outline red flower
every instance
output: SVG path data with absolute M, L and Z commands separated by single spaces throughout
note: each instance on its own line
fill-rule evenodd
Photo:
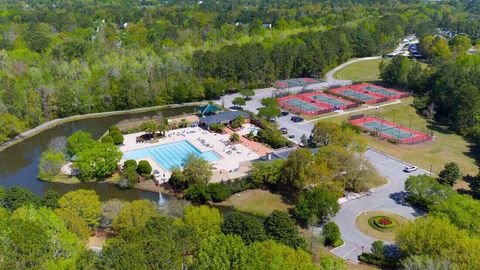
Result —
M 392 221 L 386 218 L 381 218 L 379 221 L 380 224 L 385 225 L 389 225 L 393 222 Z

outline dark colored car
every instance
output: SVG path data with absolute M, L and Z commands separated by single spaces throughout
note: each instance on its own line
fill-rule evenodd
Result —
M 281 114 L 283 116 L 288 116 L 289 114 L 290 113 L 286 111 L 282 111 Z
M 279 130 L 283 133 L 281 134 L 287 134 L 288 132 L 287 128 L 282 128 Z
M 240 110 L 244 109 L 240 106 L 232 106 L 230 107 L 229 108 L 229 109 L 234 110 Z
M 296 123 L 304 121 L 304 119 L 298 116 L 294 116 L 291 118 L 291 122 L 292 121 Z

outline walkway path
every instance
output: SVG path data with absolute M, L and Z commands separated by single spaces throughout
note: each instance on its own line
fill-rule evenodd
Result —
M 360 232 L 355 223 L 356 217 L 362 213 L 370 211 L 385 211 L 392 212 L 412 220 L 416 217 L 422 214 L 404 201 L 405 190 L 404 189 L 404 184 L 409 175 L 415 175 L 427 173 L 426 171 L 422 170 L 409 174 L 403 172 L 402 170 L 406 164 L 404 162 L 388 156 L 369 148 L 364 156 L 373 164 L 381 175 L 387 178 L 388 182 L 387 184 L 371 190 L 371 194 L 360 198 L 348 201 L 342 203 L 340 211 L 332 220 L 339 226 L 345 244 L 330 251 L 338 256 L 355 263 L 358 262 L 358 257 L 362 252 L 362 246 L 364 251 L 369 251 L 373 242 L 377 240 Z

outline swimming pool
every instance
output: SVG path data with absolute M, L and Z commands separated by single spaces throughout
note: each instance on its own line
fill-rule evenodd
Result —
M 131 159 L 138 160 L 144 158 L 151 158 L 159 165 L 164 169 L 170 171 L 174 167 L 181 167 L 185 159 L 191 154 L 201 157 L 210 162 L 213 162 L 222 158 L 214 151 L 202 152 L 191 144 L 189 141 L 184 140 L 182 141 L 159 145 L 153 147 L 126 152 L 123 155 L 123 159 Z

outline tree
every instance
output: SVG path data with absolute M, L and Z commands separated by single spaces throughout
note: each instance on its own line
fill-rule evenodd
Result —
M 480 214 L 480 201 L 474 199 L 467 195 L 454 194 L 443 200 L 431 207 L 430 214 L 431 216 L 440 217 L 448 217 L 451 223 L 461 229 L 468 230 L 471 235 L 475 235 L 480 236 L 480 220 L 477 218 Z
M 417 176 L 411 176 L 406 180 L 405 184 L 405 188 L 409 193 L 407 200 L 412 203 L 420 207 L 427 209 L 444 200 L 450 196 L 453 192 L 450 187 L 447 187 L 439 183 L 433 178 L 429 176 L 425 175 L 419 175 Z
M 311 137 L 311 141 L 317 145 L 317 147 L 330 146 L 338 146 L 343 147 L 349 150 L 363 152 L 366 150 L 366 143 L 363 138 L 352 129 L 350 127 L 346 126 L 343 127 L 335 123 L 329 122 L 320 121 L 316 122 L 312 131 Z
M 185 178 L 189 180 L 189 185 L 192 184 L 208 183 L 212 175 L 213 166 L 207 161 L 204 158 L 190 154 L 186 159 L 183 164 L 183 174 Z
M 233 142 L 238 142 L 240 139 L 240 137 L 238 133 L 232 133 L 230 137 L 230 141 Z
M 227 216 L 222 226 L 222 232 L 227 235 L 230 234 L 234 234 L 240 236 L 244 242 L 248 245 L 254 242 L 266 240 L 267 238 L 265 231 L 261 223 L 253 217 L 247 216 L 237 212 L 235 212 Z
M 243 269 L 283 269 L 287 270 L 300 269 L 309 270 L 318 269 L 318 267 L 312 262 L 311 257 L 308 253 L 300 249 L 296 250 L 271 240 L 253 243 L 248 249 L 246 266 Z
M 182 269 L 182 257 L 183 251 L 182 247 L 183 241 L 182 228 L 171 218 L 159 215 L 150 219 L 142 226 L 122 231 L 118 236 L 108 240 L 101 253 L 102 265 L 101 269 L 138 269 L 142 270 L 153 269 Z
M 452 186 L 462 177 L 461 172 L 458 166 L 455 162 L 451 162 L 446 164 L 445 164 L 444 168 L 439 174 L 439 179 L 438 179 L 440 183 L 445 184 Z
M 57 191 L 51 190 L 47 190 L 43 195 L 43 196 L 41 204 L 46 207 L 53 209 L 58 208 L 58 201 L 60 197 L 60 196 Z
M 143 123 L 142 123 L 140 128 L 147 133 L 151 134 L 150 135 L 150 138 L 153 138 L 155 134 L 159 129 L 159 126 L 157 122 L 153 121 L 147 121 Z
M 108 144 L 96 143 L 88 149 L 86 149 L 79 153 L 78 154 L 77 158 L 73 164 L 75 168 L 79 169 L 80 173 L 79 178 L 83 181 L 87 181 L 95 179 L 98 180 L 103 180 L 111 175 L 117 168 L 118 163 L 121 159 L 122 155 L 117 146 Z
M 39 53 L 44 51 L 49 45 L 51 41 L 51 39 L 39 31 L 35 29 L 30 29 L 29 32 L 24 38 L 27 45 L 30 50 L 35 51 Z
M 238 270 L 245 269 L 245 262 L 247 254 L 246 255 L 247 248 L 241 238 L 236 235 L 225 235 L 222 234 L 210 237 L 202 241 L 197 255 L 194 261 L 193 269 L 199 270 L 220 269 L 225 269 Z
M 440 260 L 436 258 L 435 259 L 427 256 L 423 256 L 419 255 L 421 256 L 411 256 L 406 258 L 401 261 L 403 269 L 408 270 L 421 270 L 428 269 L 449 270 L 453 270 L 455 269 L 454 265 L 450 262 L 446 260 Z
M 251 97 L 255 95 L 255 94 L 254 90 L 249 88 L 245 88 L 240 91 L 240 94 L 247 100 L 251 98 Z
M 67 226 L 68 230 L 74 233 L 81 239 L 85 241 L 89 239 L 90 233 L 90 229 L 87 223 L 79 216 L 75 213 L 73 212 L 69 212 L 61 209 L 57 209 L 56 208 L 55 213 L 60 219 L 62 219 L 66 226 Z
M 104 136 L 101 139 L 101 141 L 102 143 L 115 144 L 114 142 L 114 138 L 113 140 L 112 136 L 108 135 Z
M 153 217 L 158 216 L 158 212 L 155 203 L 149 200 L 136 200 L 131 202 L 125 202 L 122 206 L 118 213 L 114 218 L 112 222 L 112 228 L 117 232 L 144 226 L 148 220 Z
M 188 180 L 184 175 L 180 167 L 173 167 L 171 170 L 171 175 L 168 182 L 171 185 L 175 188 L 183 190 L 189 186 Z
M 281 159 L 278 159 L 273 161 L 257 162 L 252 163 L 252 169 L 250 177 L 253 182 L 257 185 L 261 185 L 264 184 L 268 185 L 273 186 L 277 185 L 278 179 L 279 179 L 281 170 L 284 165 L 285 160 Z
M 223 218 L 217 208 L 211 208 L 207 206 L 187 206 L 185 209 L 184 223 L 186 227 L 190 232 L 194 234 L 194 245 L 198 246 L 203 239 L 207 239 L 209 237 L 219 235 L 221 232 L 221 226 L 223 222 Z
M 308 166 L 313 160 L 311 152 L 307 149 L 299 149 L 290 153 L 288 159 L 284 164 L 281 170 L 279 181 L 285 188 L 292 190 L 295 192 L 297 192 L 304 188 L 305 184 L 305 178 L 306 170 Z
M 285 212 L 275 210 L 265 219 L 263 224 L 267 236 L 277 242 L 296 249 L 305 247 L 305 241 L 300 236 L 294 220 Z
M 272 97 L 266 97 L 268 98 L 264 98 L 261 100 L 261 104 L 265 107 L 271 106 L 275 106 L 278 107 L 279 105 L 279 103 L 277 99 Z
M 242 97 L 235 97 L 232 102 L 232 104 L 239 106 L 243 106 L 246 105 L 246 102 L 244 98 Z
M 137 167 L 137 172 L 142 175 L 147 175 L 151 174 L 152 170 L 152 168 L 148 161 L 144 160 L 140 160 Z
M 258 109 L 258 115 L 265 118 L 269 121 L 271 121 L 273 118 L 281 116 L 281 111 L 279 106 L 277 105 L 272 105 L 264 107 Z
M 208 201 L 211 200 L 211 196 L 208 190 L 207 184 L 203 183 L 199 183 L 197 184 L 190 184 L 184 191 L 185 199 L 193 203 L 200 204 L 204 204 Z
M 471 41 L 469 37 L 465 35 L 456 35 L 456 36 L 452 38 L 449 42 L 449 45 L 454 52 L 459 53 L 463 53 L 468 51 L 472 46 L 472 45 Z
M 42 153 L 39 164 L 39 169 L 38 178 L 45 181 L 52 181 L 54 177 L 58 175 L 63 164 L 65 163 L 65 159 L 63 153 L 59 152 L 55 152 L 51 150 L 47 150 Z
M 15 187 L 15 186 L 6 190 L 6 191 L 3 197 L 3 205 L 6 209 L 13 210 L 26 205 L 40 206 L 41 202 L 40 197 L 35 194 L 29 190 L 21 187 Z
M 87 150 L 92 147 L 95 143 L 90 134 L 86 132 L 80 131 L 78 131 L 73 134 L 67 138 L 67 152 L 70 157 L 73 157 L 86 150 Z
M 326 246 L 327 245 L 337 247 L 341 242 L 341 238 L 339 227 L 333 222 L 329 222 L 323 227 L 323 231 L 322 231 Z
M 77 236 L 68 230 L 64 223 L 51 209 L 44 207 L 36 208 L 30 205 L 19 208 L 13 212 L 8 221 L 10 229 L 6 233 L 5 228 L 0 228 L 0 234 L 7 237 L 2 242 L 2 250 L 14 253 L 6 256 L 7 264 L 9 259 L 14 259 L 13 264 L 17 266 L 12 269 L 23 269 L 31 267 L 44 266 L 47 268 L 56 264 L 62 265 L 69 265 L 74 261 L 84 249 L 83 244 Z M 1 263 L 5 263 L 4 259 Z
M 329 218 L 333 216 L 339 211 L 340 207 L 338 203 L 338 197 L 334 194 L 322 188 L 316 187 L 311 190 L 305 192 L 300 195 L 294 209 L 294 216 L 301 222 L 305 224 L 311 216 L 317 217 L 320 222 L 324 222 Z
M 101 213 L 101 204 L 98 196 L 95 191 L 91 190 L 86 190 L 81 189 L 69 192 L 62 196 L 59 200 L 59 209 L 63 210 L 68 213 L 73 215 L 77 215 L 81 218 L 91 227 L 96 227 L 99 225 L 99 221 Z
M 207 189 L 212 201 L 215 202 L 221 202 L 225 200 L 230 196 L 230 192 L 224 183 L 210 183 L 212 184 L 208 184 Z
M 434 258 L 437 260 L 445 260 L 451 262 L 457 269 L 472 269 L 476 267 L 477 263 L 476 258 L 480 257 L 480 239 L 473 237 L 469 237 L 468 231 L 460 230 L 445 218 L 428 217 L 416 219 L 414 223 L 401 227 L 397 232 L 396 243 L 404 256 L 416 256 L 420 255 Z
M 111 199 L 105 202 L 102 202 L 101 209 L 102 207 L 101 214 L 99 228 L 108 230 L 112 228 L 113 221 L 117 216 L 120 211 L 120 210 L 125 202 L 121 200 L 117 199 Z

